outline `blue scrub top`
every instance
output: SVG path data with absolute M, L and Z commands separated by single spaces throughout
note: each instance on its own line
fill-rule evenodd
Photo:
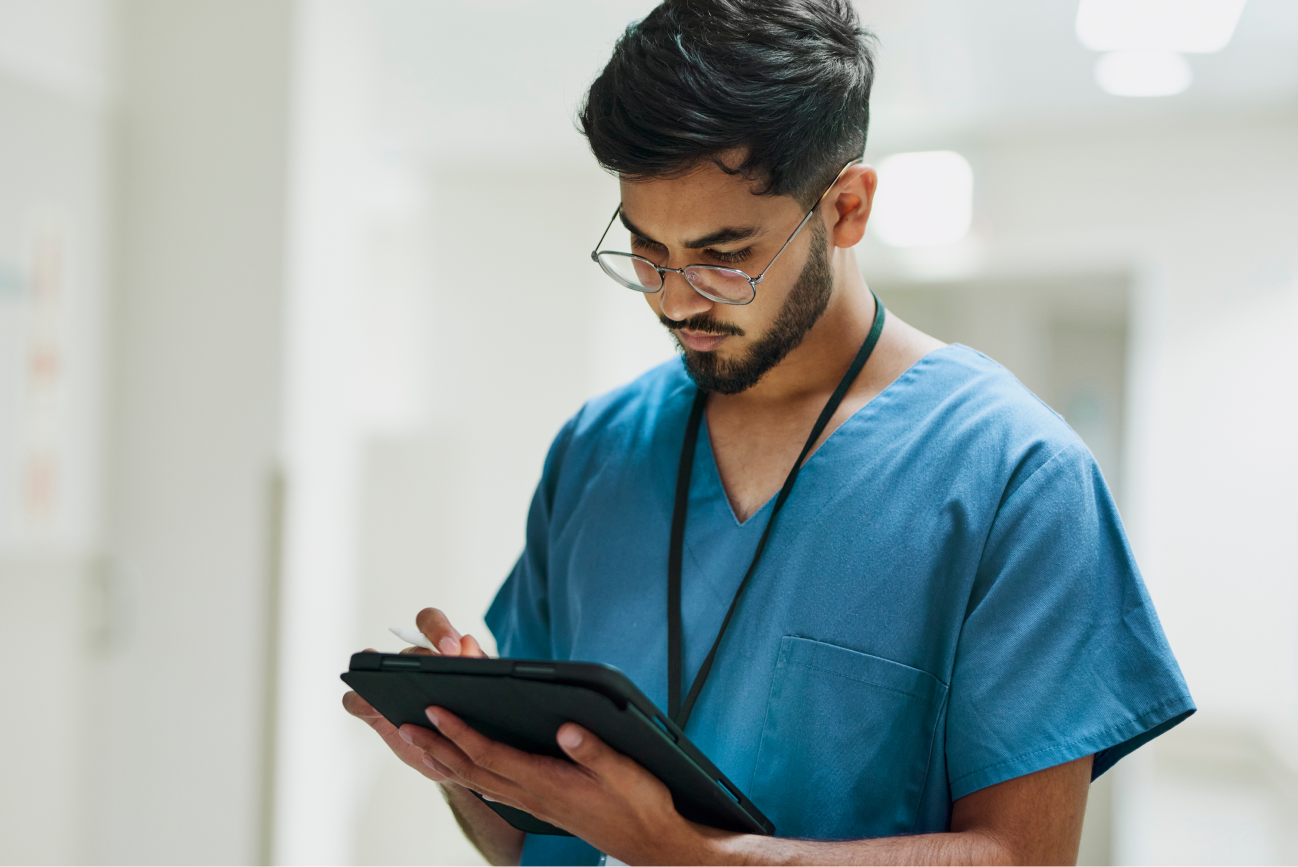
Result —
M 929 353 L 837 429 L 808 460 L 778 520 L 686 729 L 688 736 L 774 822 L 778 836 L 844 839 L 947 831 L 953 801 L 992 784 L 1092 754 L 1097 777 L 1124 755 L 1194 712 L 1194 704 L 1162 631 L 1101 472 L 1077 434 L 1002 367 L 967 347 L 952 345 Z M 597 661 L 618 666 L 661 708 L 667 707 L 666 574 L 676 470 L 695 387 L 676 359 L 586 406 L 562 428 L 549 453 L 528 519 L 525 550 L 486 616 L 502 656 Z M 705 433 L 696 451 L 685 541 L 682 600 L 687 688 L 709 648 L 771 512 L 773 499 L 744 523 L 734 518 Z M 576 838 L 528 835 L 523 863 L 596 863 L 598 852 Z

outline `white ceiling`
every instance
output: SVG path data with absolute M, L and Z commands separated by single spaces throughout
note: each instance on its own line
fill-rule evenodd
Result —
M 1170 97 L 1135 99 L 1105 95 L 1093 81 L 1093 68 L 1098 55 L 1080 46 L 1073 31 L 1077 0 L 857 0 L 864 21 L 880 39 L 872 131 L 873 152 L 932 145 L 955 136 L 1058 123 L 1119 124 L 1141 117 L 1230 115 L 1242 111 L 1298 110 L 1298 0 L 1249 0 L 1230 46 L 1218 54 L 1189 56 L 1196 80 L 1186 92 Z M 540 155 L 586 159 L 584 144 L 572 126 L 572 116 L 588 82 L 599 71 L 622 27 L 654 6 L 649 0 L 502 0 L 488 4 L 458 0 L 365 0 L 375 25 L 374 46 L 380 79 L 382 125 L 389 136 L 425 152 L 490 157 Z
M 1187 91 L 1177 96 L 1137 99 L 1107 95 L 1095 84 L 1093 73 L 1098 54 L 1082 47 L 1074 34 L 1077 0 L 860 0 L 863 20 L 874 22 L 880 38 L 873 130 L 879 139 L 900 140 L 954 132 L 1067 121 L 1113 123 L 1144 116 L 1203 115 L 1298 106 L 1298 3 L 1291 0 L 1248 0 L 1232 42 L 1220 54 L 1188 56 L 1196 79 Z

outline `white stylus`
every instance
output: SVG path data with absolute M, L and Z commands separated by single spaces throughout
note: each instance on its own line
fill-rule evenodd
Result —
M 402 640 L 409 644 L 437 652 L 437 650 L 432 644 L 426 636 L 417 630 L 400 627 L 389 627 L 389 631 Z

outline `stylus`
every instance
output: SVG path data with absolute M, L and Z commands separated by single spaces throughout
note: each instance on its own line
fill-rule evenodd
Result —
M 400 627 L 389 627 L 389 631 L 402 640 L 410 644 L 436 652 L 436 648 L 432 644 L 426 636 L 417 630 Z

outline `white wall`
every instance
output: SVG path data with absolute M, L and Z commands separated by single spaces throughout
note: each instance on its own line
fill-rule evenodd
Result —
M 108 514 L 110 556 L 128 581 L 130 631 L 94 669 L 95 688 L 81 708 L 88 812 L 88 861 L 118 863 L 248 862 L 258 858 L 264 771 L 262 757 L 271 491 L 279 434 L 290 19 L 290 4 L 277 0 L 128 0 L 121 8 L 120 206 L 111 226 L 120 239 L 120 270 L 112 322 L 115 372 Z
M 1103 118 L 1103 100 L 1088 97 L 1088 115 L 1034 125 L 1030 118 L 936 132 L 921 123 L 875 136 L 910 149 L 953 147 L 971 158 L 976 176 L 975 236 L 954 250 L 902 253 L 867 242 L 862 254 L 867 278 L 891 285 L 930 279 L 1066 283 L 1083 292 L 1096 275 L 1131 287 L 1126 403 L 1117 413 L 1125 430 L 1125 471 L 1112 473 L 1142 568 L 1202 713 L 1184 729 L 1118 768 L 1113 856 L 1125 861 L 1183 857 L 1186 833 L 1207 851 L 1231 851 L 1233 813 L 1215 809 L 1217 793 L 1180 802 L 1196 819 L 1176 825 L 1149 812 L 1179 784 L 1172 771 L 1208 747 L 1185 739 L 1213 728 L 1212 744 L 1255 731 L 1274 765 L 1293 730 L 1298 626 L 1294 621 L 1294 555 L 1281 528 L 1294 517 L 1278 493 L 1298 480 L 1281 446 L 1296 411 L 1292 346 L 1295 255 L 1295 125 L 1291 115 L 1239 108 L 1229 115 L 1152 108 L 1144 119 L 1134 105 Z M 519 174 L 509 156 L 518 142 L 498 126 L 514 116 L 530 129 L 538 105 L 563 106 L 528 76 L 537 39 L 517 43 L 510 28 L 534 12 L 524 3 L 501 31 L 491 73 L 481 79 L 454 46 L 417 67 L 397 50 L 388 59 L 407 75 L 388 95 L 415 114 L 414 90 L 438 108 L 408 120 L 415 142 L 430 142 L 431 257 L 433 421 L 422 428 L 370 440 L 364 465 L 360 573 L 360 643 L 396 647 L 382 628 L 424 604 L 441 604 L 470 629 L 519 550 L 523 514 L 546 447 L 558 424 L 583 397 L 603 388 L 612 347 L 634 343 L 643 365 L 667 354 L 636 305 L 619 306 L 598 282 L 576 285 L 590 241 L 579 241 L 581 220 L 600 230 L 614 190 L 550 126 L 540 130 Z M 465 852 L 444 815 L 426 827 L 417 818 L 442 809 L 422 782 L 371 744 L 363 763 L 357 857 L 363 861 L 455 860 Z M 575 269 L 571 283 L 536 274 L 548 303 L 539 307 L 530 291 L 494 285 L 465 261 L 512 267 L 532 248 Z M 423 17 L 392 14 L 409 25 L 404 43 L 437 45 L 441 32 Z M 478 21 L 462 3 L 440 7 L 446 31 L 461 32 Z M 502 208 L 517 215 L 518 238 L 482 231 Z M 503 386 L 520 411 L 500 417 L 494 390 Z M 526 101 L 499 88 L 502 81 L 528 79 Z M 1030 380 L 1037 358 L 1002 359 Z M 1265 853 L 1289 844 L 1269 824 Z M 1266 461 L 1266 471 L 1237 472 L 1243 460 Z M 1089 89 L 1085 56 L 1073 91 Z M 581 331 L 607 314 L 619 323 Z M 1260 444 L 1243 458 L 1239 443 Z
M 484 5 L 393 0 L 122 0 L 0 0 L 0 504 L 0 646 L 11 659 L 39 650 L 43 669 L 9 668 L 0 687 L 41 709 L 0 719 L 0 861 L 247 862 L 269 853 L 273 824 L 281 860 L 462 863 L 474 858 L 430 787 L 336 706 L 347 649 L 397 646 L 385 632 L 426 604 L 442 605 L 471 631 L 520 548 L 526 507 L 549 439 L 578 404 L 671 353 L 640 300 L 602 279 L 586 255 L 616 202 L 616 184 L 591 164 L 570 113 L 621 27 L 651 2 Z M 904 254 L 865 244 L 866 278 L 893 286 L 943 275 L 987 286 L 1114 274 L 1131 283 L 1123 508 L 1143 571 L 1202 713 L 1178 731 L 1122 763 L 1115 775 L 1115 854 L 1120 861 L 1291 861 L 1298 675 L 1298 553 L 1293 549 L 1298 297 L 1298 123 L 1289 107 L 1267 111 L 1219 95 L 1181 110 L 1108 110 L 1091 88 L 1085 55 L 1062 90 L 1034 86 L 1035 103 L 988 104 L 981 126 L 965 116 L 980 103 L 948 98 L 952 117 L 935 118 L 906 87 L 907 42 L 885 36 L 875 140 L 892 149 L 957 148 L 974 163 L 977 204 L 974 238 L 952 251 Z M 60 415 L 72 495 L 55 523 L 22 524 L 16 453 L 26 315 L 3 274 L 25 274 L 28 216 L 52 201 L 69 225 L 66 415 Z M 272 480 L 282 459 L 287 468 L 289 604 L 278 646 L 265 619 L 272 581 Z M 282 646 L 278 814 L 268 811 L 266 661 Z M 1033 4 L 1032 32 L 1072 40 L 1061 4 Z M 1000 0 L 978 6 L 978 44 L 1019 13 Z M 948 2 L 885 6 L 909 21 L 947 20 Z M 1085 92 L 1084 116 L 1043 110 Z M 984 95 L 999 81 L 976 62 L 969 73 Z M 100 311 L 110 273 L 117 276 L 107 327 Z M 1005 362 L 1030 379 L 1031 353 Z M 492 31 L 492 53 L 462 34 Z M 1014 76 L 1033 57 L 1004 61 Z
M 1241 112 L 1226 119 L 1088 128 L 1079 125 L 1048 131 L 920 142 L 920 147 L 954 147 L 970 155 L 976 175 L 975 255 L 955 264 L 983 282 L 1100 273 L 1130 274 L 1133 290 L 1128 373 L 1123 511 L 1137 557 L 1200 712 L 1180 729 L 1118 766 L 1114 854 L 1119 863 L 1176 863 L 1177 859 L 1284 862 L 1296 850 L 1293 832 L 1273 814 L 1284 815 L 1297 768 L 1291 747 L 1298 725 L 1298 554 L 1291 542 L 1298 509 L 1290 493 L 1298 483 L 1298 462 L 1293 447 L 1298 419 L 1298 181 L 1298 125 L 1291 116 Z M 928 263 L 868 243 L 865 260 L 866 277 L 902 281 L 949 266 L 935 250 Z M 1283 784 L 1255 773 L 1257 762 L 1231 745 L 1240 741 L 1257 747 Z M 1245 781 L 1241 789 L 1221 785 L 1220 773 Z
M 6 710 L 0 721 L 0 860 L 12 863 L 68 863 L 83 857 L 80 801 L 86 653 L 102 646 L 105 633 L 90 591 L 96 586 L 96 556 L 101 539 L 101 486 L 104 308 L 108 266 L 105 212 L 109 206 L 108 125 L 101 86 L 108 79 L 101 50 L 109 42 L 102 3 L 51 4 L 39 7 L 11 2 L 0 3 L 0 652 L 9 662 L 0 674 Z
M 617 184 L 593 166 L 515 162 L 501 167 L 488 161 L 432 162 L 427 173 L 433 215 L 420 239 L 437 266 L 427 283 L 435 344 L 433 388 L 435 413 L 424 428 L 370 437 L 366 452 L 362 517 L 359 628 L 362 644 L 395 650 L 400 644 L 385 631 L 388 625 L 409 625 L 420 607 L 443 607 L 460 629 L 491 641 L 481 617 L 522 549 L 526 513 L 551 439 L 585 399 L 626 381 L 671 354 L 671 344 L 641 298 L 616 286 L 599 272 L 588 256 L 616 202 Z M 356 856 L 358 863 L 477 863 L 477 856 L 464 841 L 436 791 L 427 781 L 393 760 L 381 743 L 365 730 Z M 497 230 L 502 211 L 521 215 L 516 231 Z

